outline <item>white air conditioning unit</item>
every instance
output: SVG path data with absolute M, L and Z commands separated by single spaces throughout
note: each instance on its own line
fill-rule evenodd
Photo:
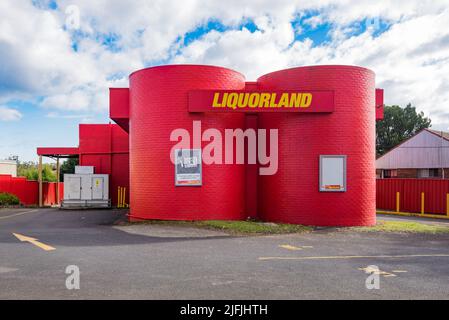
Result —
M 62 208 L 107 208 L 111 206 L 111 202 L 109 198 L 109 175 L 105 174 L 64 174 L 64 196 L 62 204 Z

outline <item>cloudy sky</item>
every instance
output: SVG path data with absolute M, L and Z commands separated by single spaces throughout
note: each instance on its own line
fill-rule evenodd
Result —
M 432 119 L 434 129 L 449 130 L 449 1 L 399 0 L 383 1 L 361 0 L 348 1 L 340 0 L 299 1 L 267 0 L 253 1 L 229 0 L 209 1 L 189 0 L 137 0 L 133 1 L 113 0 L 0 0 L 0 159 L 12 155 L 19 155 L 21 160 L 36 160 L 35 147 L 40 146 L 76 146 L 78 142 L 78 123 L 108 123 L 108 87 L 127 87 L 129 73 L 143 67 L 171 63 L 198 63 L 225 66 L 243 72 L 250 81 L 267 72 L 293 66 L 324 64 L 348 64 L 359 65 L 373 69 L 377 76 L 377 86 L 385 89 L 385 103 L 404 106 L 410 102 Z

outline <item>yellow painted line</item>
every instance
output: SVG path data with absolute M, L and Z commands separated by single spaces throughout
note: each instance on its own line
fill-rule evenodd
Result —
M 302 248 L 290 245 L 285 244 L 283 245 L 279 245 L 279 247 L 285 249 L 289 250 L 296 251 L 302 250 Z
M 39 210 L 29 210 L 31 211 L 27 211 L 14 214 L 7 216 L 0 217 L 0 221 L 1 220 L 14 217 L 19 216 L 26 214 L 31 213 L 38 211 Z
M 392 270 L 393 273 L 406 273 L 409 271 L 403 270 Z
M 315 260 L 338 259 L 365 259 L 388 258 L 408 258 L 431 257 L 449 257 L 449 254 L 420 254 L 416 255 L 371 255 L 373 256 L 367 255 L 354 255 L 332 256 L 316 256 L 294 257 L 259 257 L 259 260 Z
M 12 234 L 22 242 L 28 242 L 46 251 L 51 251 L 56 250 L 54 247 L 47 245 L 38 241 L 38 239 L 37 239 L 19 234 L 14 233 Z
M 412 213 L 401 212 L 385 211 L 378 210 L 377 213 L 379 214 L 394 215 L 412 217 L 422 217 L 426 218 L 445 219 L 449 219 L 449 216 L 439 215 L 426 214 Z

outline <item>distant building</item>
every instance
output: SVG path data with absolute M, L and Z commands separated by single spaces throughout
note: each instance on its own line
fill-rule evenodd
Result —
M 11 160 L 0 160 L 0 175 L 10 175 L 13 177 L 17 177 L 17 161 Z
M 449 133 L 435 130 L 425 129 L 397 146 L 376 160 L 376 174 L 377 178 L 444 178 L 449 179 Z

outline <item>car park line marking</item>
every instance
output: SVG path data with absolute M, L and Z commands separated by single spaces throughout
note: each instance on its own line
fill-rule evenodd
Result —
M 259 257 L 259 260 L 304 260 L 315 260 L 338 259 L 362 259 L 385 258 L 408 258 L 431 257 L 449 257 L 449 254 L 416 254 L 414 255 L 359 255 L 355 255 L 333 256 L 316 256 L 294 257 Z
M 286 244 L 282 244 L 284 245 L 279 245 L 279 247 L 285 249 L 294 251 L 298 251 L 300 250 L 314 248 L 311 246 L 294 246 Z
M 302 248 L 286 244 L 282 245 L 279 245 L 279 247 L 285 249 L 295 251 L 302 250 Z
M 377 275 L 381 275 L 385 277 L 395 277 L 397 276 L 393 273 L 390 273 L 385 271 L 379 270 L 381 269 L 374 268 L 367 266 L 369 267 L 359 268 L 357 269 L 363 271 L 366 273 L 372 273 Z
M 19 234 L 14 233 L 12 234 L 22 242 L 28 242 L 46 251 L 51 251 L 56 250 L 54 247 L 47 245 L 38 241 L 38 239 L 37 239 Z
M 0 217 L 0 220 L 14 217 L 19 216 L 30 213 L 36 212 L 39 210 L 29 210 L 31 211 L 27 211 L 14 214 L 8 216 Z
M 19 269 L 13 268 L 9 268 L 0 266 L 0 274 L 14 272 L 18 270 Z

